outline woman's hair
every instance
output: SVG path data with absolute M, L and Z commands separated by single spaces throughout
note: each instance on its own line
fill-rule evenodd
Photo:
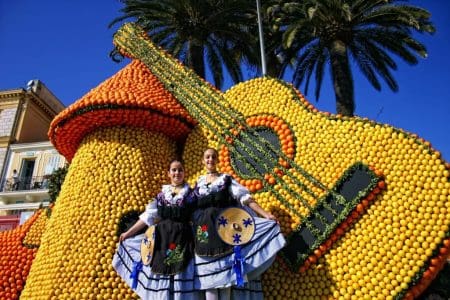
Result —
M 206 148 L 203 153 L 206 153 L 206 151 L 211 150 L 215 153 L 218 158 L 219 153 L 218 152 L 215 148 L 209 147 L 210 148 Z
M 172 163 L 177 162 L 179 162 L 182 166 L 184 170 L 184 164 L 182 160 L 180 159 L 173 159 L 169 162 L 168 167 L 168 171 L 170 171 L 170 166 L 171 168 Z

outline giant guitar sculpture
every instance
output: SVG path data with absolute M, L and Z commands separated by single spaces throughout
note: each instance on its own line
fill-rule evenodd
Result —
M 389 126 L 358 118 L 345 118 L 317 112 L 300 93 L 284 82 L 269 78 L 258 78 L 237 85 L 225 93 L 221 93 L 153 44 L 140 28 L 130 23 L 124 25 L 116 34 L 114 42 L 122 53 L 134 59 L 128 72 L 139 70 L 139 88 L 130 90 L 131 94 L 117 93 L 114 103 L 109 99 L 92 100 L 90 105 L 76 103 L 54 121 L 49 134 L 57 149 L 73 160 L 50 223 L 29 275 L 22 297 L 26 299 L 70 298 L 89 299 L 94 296 L 103 299 L 125 298 L 133 296 L 109 267 L 122 220 L 133 210 L 141 210 L 151 193 L 155 193 L 169 155 L 175 155 L 170 149 L 179 144 L 192 182 L 202 171 L 199 165 L 202 150 L 209 145 L 219 149 L 221 170 L 230 173 L 253 192 L 259 204 L 277 215 L 289 243 L 263 278 L 265 297 L 347 299 L 375 298 L 394 299 L 417 297 L 442 267 L 449 253 L 450 189 L 448 167 L 437 151 L 433 150 L 428 143 L 414 135 Z M 151 93 L 155 87 L 166 92 L 150 98 L 148 104 L 140 105 L 133 102 L 134 93 Z M 136 84 L 122 79 L 115 85 L 104 83 L 100 89 L 122 89 Z M 154 104 L 162 98 L 169 104 L 163 107 Z M 121 175 L 127 179 L 126 188 L 122 187 Z M 98 217 L 107 218 L 108 222 L 94 220 Z M 151 84 L 146 85 L 146 78 L 151 78 Z

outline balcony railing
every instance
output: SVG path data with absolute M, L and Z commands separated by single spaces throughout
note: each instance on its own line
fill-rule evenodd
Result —
M 31 177 L 23 177 L 19 178 L 19 181 L 14 183 L 13 177 L 7 179 L 1 183 L 1 188 L 0 190 L 4 192 L 21 191 L 31 190 L 48 189 L 48 176 L 35 176 Z

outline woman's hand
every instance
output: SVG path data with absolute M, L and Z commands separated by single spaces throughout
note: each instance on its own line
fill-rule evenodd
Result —
M 267 219 L 273 220 L 279 223 L 276 217 L 271 213 L 266 211 L 262 208 L 252 199 L 250 199 L 247 205 L 252 209 L 258 214 L 263 217 Z
M 128 238 L 129 238 L 129 234 L 128 231 L 123 233 L 119 236 L 119 241 L 121 242 Z
M 271 213 L 270 212 L 266 212 L 264 216 L 267 220 L 268 219 L 276 221 L 278 224 L 278 221 L 276 217 L 277 216 L 275 216 Z
M 119 236 L 119 241 L 121 242 L 128 238 L 133 236 L 137 234 L 140 230 L 144 229 L 147 225 L 146 223 L 139 219 L 133 226 Z

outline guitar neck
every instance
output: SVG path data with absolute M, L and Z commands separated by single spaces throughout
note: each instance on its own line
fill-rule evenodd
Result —
M 125 55 L 142 61 L 163 84 L 168 91 L 172 93 L 183 106 L 196 118 L 203 126 L 206 121 L 213 122 L 219 122 L 218 126 L 227 126 L 227 128 L 233 127 L 234 123 L 229 119 L 223 117 L 217 112 L 224 112 L 224 108 L 228 106 L 221 92 L 200 77 L 192 70 L 186 67 L 180 62 L 152 42 L 144 31 L 138 26 L 132 23 L 125 23 L 117 32 L 114 37 L 114 43 L 119 50 Z M 232 112 L 236 117 L 240 115 L 236 112 Z M 225 112 L 230 113 L 229 109 Z
M 271 164 L 277 163 L 274 154 L 279 156 L 284 154 L 267 146 L 267 141 L 260 137 L 254 135 L 250 136 L 246 131 L 237 137 L 233 136 L 232 129 L 237 127 L 249 129 L 242 114 L 230 107 L 222 93 L 200 77 L 192 70 L 186 67 L 151 41 L 143 30 L 138 26 L 132 23 L 126 23 L 117 32 L 114 37 L 114 44 L 124 55 L 141 60 L 163 84 L 201 125 L 214 133 L 223 144 L 228 144 L 232 136 L 235 143 L 241 146 L 245 143 L 252 144 L 249 154 L 256 158 L 256 164 L 267 166 L 268 162 L 257 158 L 262 153 L 274 160 Z M 258 173 L 255 165 L 255 161 L 251 161 L 246 157 L 237 151 L 232 151 L 248 165 L 253 163 L 252 176 L 262 179 L 262 174 Z
M 263 179 L 264 174 L 258 171 L 258 166 L 263 166 L 268 172 L 273 174 L 278 183 L 285 186 L 286 192 L 293 193 L 288 187 L 274 172 L 271 166 L 278 165 L 278 158 L 289 160 L 290 166 L 306 174 L 304 170 L 298 166 L 280 150 L 276 149 L 247 124 L 245 119 L 240 112 L 232 108 L 221 92 L 200 77 L 192 70 L 186 67 L 180 62 L 165 51 L 154 44 L 140 27 L 132 23 L 125 23 L 117 32 L 114 37 L 114 43 L 120 52 L 126 56 L 141 60 L 161 82 L 165 87 L 203 127 L 213 132 L 223 145 L 227 145 L 238 160 L 244 163 L 251 173 L 252 178 Z M 308 192 L 308 187 L 285 168 L 284 173 L 291 177 L 293 182 L 301 186 Z M 311 176 L 303 176 L 309 181 L 323 189 L 328 189 Z M 231 131 L 236 128 L 245 128 L 237 136 Z M 280 194 L 279 200 L 289 206 L 284 199 Z M 301 195 L 295 193 L 291 196 L 302 199 Z M 308 202 L 303 200 L 304 205 L 310 209 Z M 245 149 L 244 153 L 235 147 Z M 295 208 L 289 207 L 291 211 L 295 212 Z M 318 198 L 311 193 L 312 198 Z

